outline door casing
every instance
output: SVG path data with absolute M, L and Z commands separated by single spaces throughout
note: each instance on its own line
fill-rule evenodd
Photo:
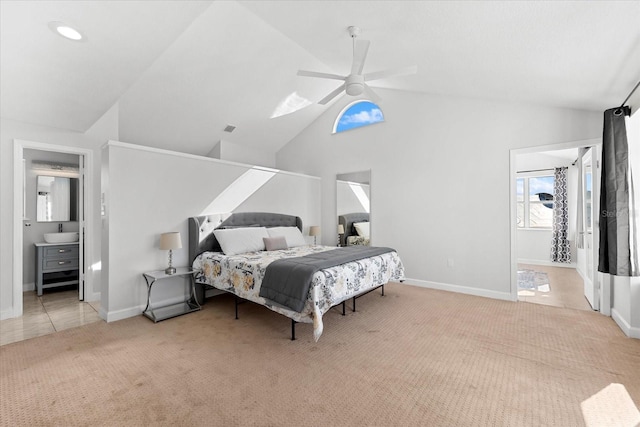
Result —
M 13 249 L 13 311 L 11 317 L 21 317 L 23 312 L 23 271 L 23 185 L 24 175 L 22 171 L 22 161 L 24 154 L 24 149 L 29 149 L 74 154 L 83 157 L 84 171 L 83 205 L 84 219 L 84 257 L 83 264 L 80 274 L 84 281 L 84 289 L 93 290 L 93 284 L 91 275 L 86 274 L 86 269 L 92 259 L 91 249 L 93 244 L 92 225 L 92 211 L 93 195 L 91 190 L 92 184 L 93 150 L 70 146 L 50 144 L 25 140 L 14 139 L 14 176 Z
M 519 155 L 548 151 L 585 147 L 596 147 L 593 151 L 594 160 L 599 161 L 598 152 L 598 147 L 601 147 L 601 139 L 590 139 L 554 144 L 537 146 L 510 150 L 510 174 L 509 176 L 510 206 L 510 292 L 511 300 L 518 301 L 517 274 L 517 243 L 516 239 L 517 231 L 516 188 L 517 164 L 516 160 Z M 602 314 L 610 315 L 610 288 L 605 281 L 603 282 L 601 273 L 596 273 L 593 279 L 598 281 L 600 285 L 600 310 Z M 600 170 L 597 166 L 593 171 L 594 195 L 593 193 L 594 212 L 597 212 L 599 204 L 599 196 Z M 597 216 L 594 215 L 593 235 L 594 243 L 594 253 L 598 252 L 598 231 Z

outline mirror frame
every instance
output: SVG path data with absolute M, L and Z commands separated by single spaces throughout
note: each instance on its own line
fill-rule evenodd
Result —
M 361 209 L 346 213 L 367 213 L 369 217 L 367 222 L 371 223 L 371 179 L 372 173 L 371 169 L 364 169 L 366 170 L 336 174 L 336 222 L 337 220 L 336 233 L 340 224 L 339 217 L 346 214 L 345 213 L 341 213 L 339 195 L 339 182 L 351 182 L 363 185 L 368 185 L 369 189 L 368 199 L 369 203 L 368 210 L 363 207 Z M 346 236 L 337 233 L 338 235 L 338 246 L 346 246 Z M 371 230 L 370 232 L 368 245 L 371 245 Z

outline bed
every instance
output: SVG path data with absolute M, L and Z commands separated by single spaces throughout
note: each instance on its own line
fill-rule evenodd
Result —
M 344 234 L 340 235 L 340 246 L 362 245 L 366 246 L 370 245 L 370 241 L 368 232 L 363 235 L 360 235 L 357 230 L 355 224 L 369 223 L 369 213 L 365 212 L 357 212 L 355 213 L 351 213 L 340 215 L 338 217 L 338 224 L 343 226 Z
M 224 254 L 213 230 L 241 229 L 234 233 L 246 231 L 253 227 L 262 228 L 273 231 L 295 227 L 297 232 L 302 230 L 302 220 L 295 216 L 270 213 L 251 212 L 233 214 L 223 221 L 216 215 L 189 218 L 189 254 L 195 272 L 194 281 L 204 289 L 216 289 L 234 294 L 236 303 L 236 319 L 238 315 L 238 303 L 247 300 L 264 306 L 291 319 L 291 340 L 295 339 L 295 325 L 299 322 L 313 324 L 313 334 L 316 342 L 323 332 L 323 315 L 333 307 L 341 305 L 344 316 L 346 301 L 352 300 L 354 312 L 356 298 L 381 287 L 383 296 L 386 282 L 404 280 L 404 269 L 398 254 L 393 250 L 377 255 L 322 269 L 312 274 L 309 289 L 301 310 L 297 311 L 260 295 L 263 280 L 267 274 L 267 266 L 274 263 L 299 259 L 305 256 L 321 256 L 325 252 L 346 249 L 336 247 L 304 244 L 280 249 L 264 250 Z

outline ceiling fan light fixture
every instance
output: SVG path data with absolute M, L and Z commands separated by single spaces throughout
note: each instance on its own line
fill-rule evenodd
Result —
M 350 84 L 352 85 L 347 85 L 346 89 L 346 93 L 351 96 L 355 96 L 360 95 L 364 92 L 364 86 L 360 84 Z
M 364 92 L 364 77 L 361 75 L 357 75 L 351 74 L 345 78 L 346 84 L 346 93 L 351 96 L 355 96 L 360 95 Z
M 48 27 L 57 34 L 67 39 L 74 41 L 80 41 L 84 39 L 83 35 L 76 29 L 62 22 L 55 21 L 53 22 L 49 22 Z

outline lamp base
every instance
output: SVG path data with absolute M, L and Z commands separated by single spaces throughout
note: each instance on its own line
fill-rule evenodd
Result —
M 165 274 L 170 275 L 172 275 L 176 273 L 176 268 L 172 267 L 167 267 L 169 268 L 165 269 Z

